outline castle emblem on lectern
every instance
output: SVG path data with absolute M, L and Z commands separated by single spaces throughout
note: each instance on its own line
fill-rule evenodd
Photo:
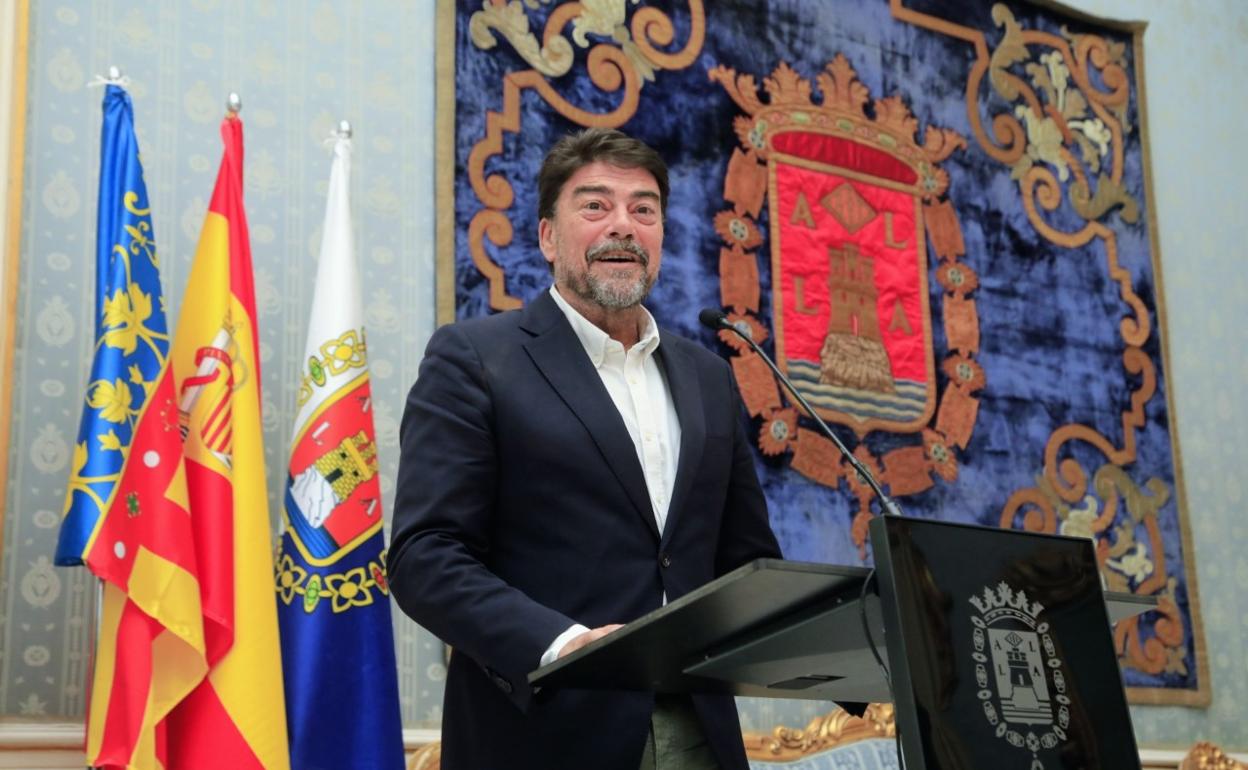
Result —
M 968 598 L 978 613 L 971 615 L 977 694 L 988 722 L 995 730 L 995 735 L 1016 748 L 1032 752 L 1031 770 L 1045 770 L 1039 752 L 1055 748 L 1066 739 L 1071 716 L 1066 681 L 1047 621 L 1043 620 L 1044 606 L 1002 581 L 994 589 L 985 587 L 981 595 Z

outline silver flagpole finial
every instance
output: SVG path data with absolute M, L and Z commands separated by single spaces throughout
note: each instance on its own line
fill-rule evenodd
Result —
M 341 137 L 350 139 L 352 136 L 352 127 L 350 122 L 344 119 L 339 121 L 338 128 L 338 132 Z
M 90 82 L 86 84 L 87 87 L 106 86 L 114 86 L 124 88 L 128 87 L 130 83 L 130 79 L 122 74 L 121 69 L 115 65 L 110 65 L 107 70 L 107 77 L 96 74 Z
M 235 92 L 230 92 L 226 101 L 226 107 L 229 112 L 233 114 L 236 114 L 241 111 L 242 104 L 240 95 Z

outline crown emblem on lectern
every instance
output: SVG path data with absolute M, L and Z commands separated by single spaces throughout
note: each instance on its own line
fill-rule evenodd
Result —
M 1048 622 L 1043 619 L 1044 605 L 1029 598 L 1025 592 L 1002 581 L 994 588 L 985 587 L 981 594 L 969 596 L 967 601 L 979 612 L 971 614 L 974 669 L 978 695 L 988 725 L 997 737 L 1016 748 L 1030 751 L 1032 756 L 1031 770 L 1044 770 L 1043 753 L 1056 748 L 1066 739 L 1071 717 L 1067 683 Z
M 1025 591 L 1016 591 L 1003 581 L 998 583 L 995 590 L 985 587 L 981 596 L 972 596 L 969 600 L 985 618 L 985 622 L 989 622 L 989 616 L 996 617 L 1002 614 L 1017 612 L 1024 614 L 1034 620 L 1044 611 L 1044 606 L 1038 602 L 1030 603 Z

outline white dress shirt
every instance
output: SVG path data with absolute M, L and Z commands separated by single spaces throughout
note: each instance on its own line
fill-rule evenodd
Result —
M 681 434 L 679 420 L 666 382 L 653 356 L 661 341 L 652 315 L 642 306 L 643 327 L 639 341 L 628 349 L 589 321 L 567 302 L 552 284 L 550 294 L 571 325 L 625 424 L 641 465 L 658 531 L 663 532 L 675 483 Z M 542 666 L 553 662 L 564 645 L 573 638 L 589 629 L 577 623 L 557 637 L 541 657 Z

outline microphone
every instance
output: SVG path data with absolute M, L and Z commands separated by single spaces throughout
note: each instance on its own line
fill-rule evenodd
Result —
M 701 324 L 714 331 L 726 330 L 740 337 L 767 365 L 775 376 L 816 423 L 825 437 L 829 438 L 857 474 L 872 490 L 881 502 L 881 507 L 885 515 L 901 516 L 902 514 L 896 502 L 885 494 L 874 477 L 862 463 L 848 449 L 765 352 L 752 340 L 750 336 L 729 321 L 726 314 L 720 310 L 712 308 L 703 308 L 698 317 Z
M 723 329 L 736 330 L 727 319 L 727 315 L 720 310 L 713 308 L 703 308 L 699 313 L 698 317 L 701 324 L 713 330 L 717 331 Z

